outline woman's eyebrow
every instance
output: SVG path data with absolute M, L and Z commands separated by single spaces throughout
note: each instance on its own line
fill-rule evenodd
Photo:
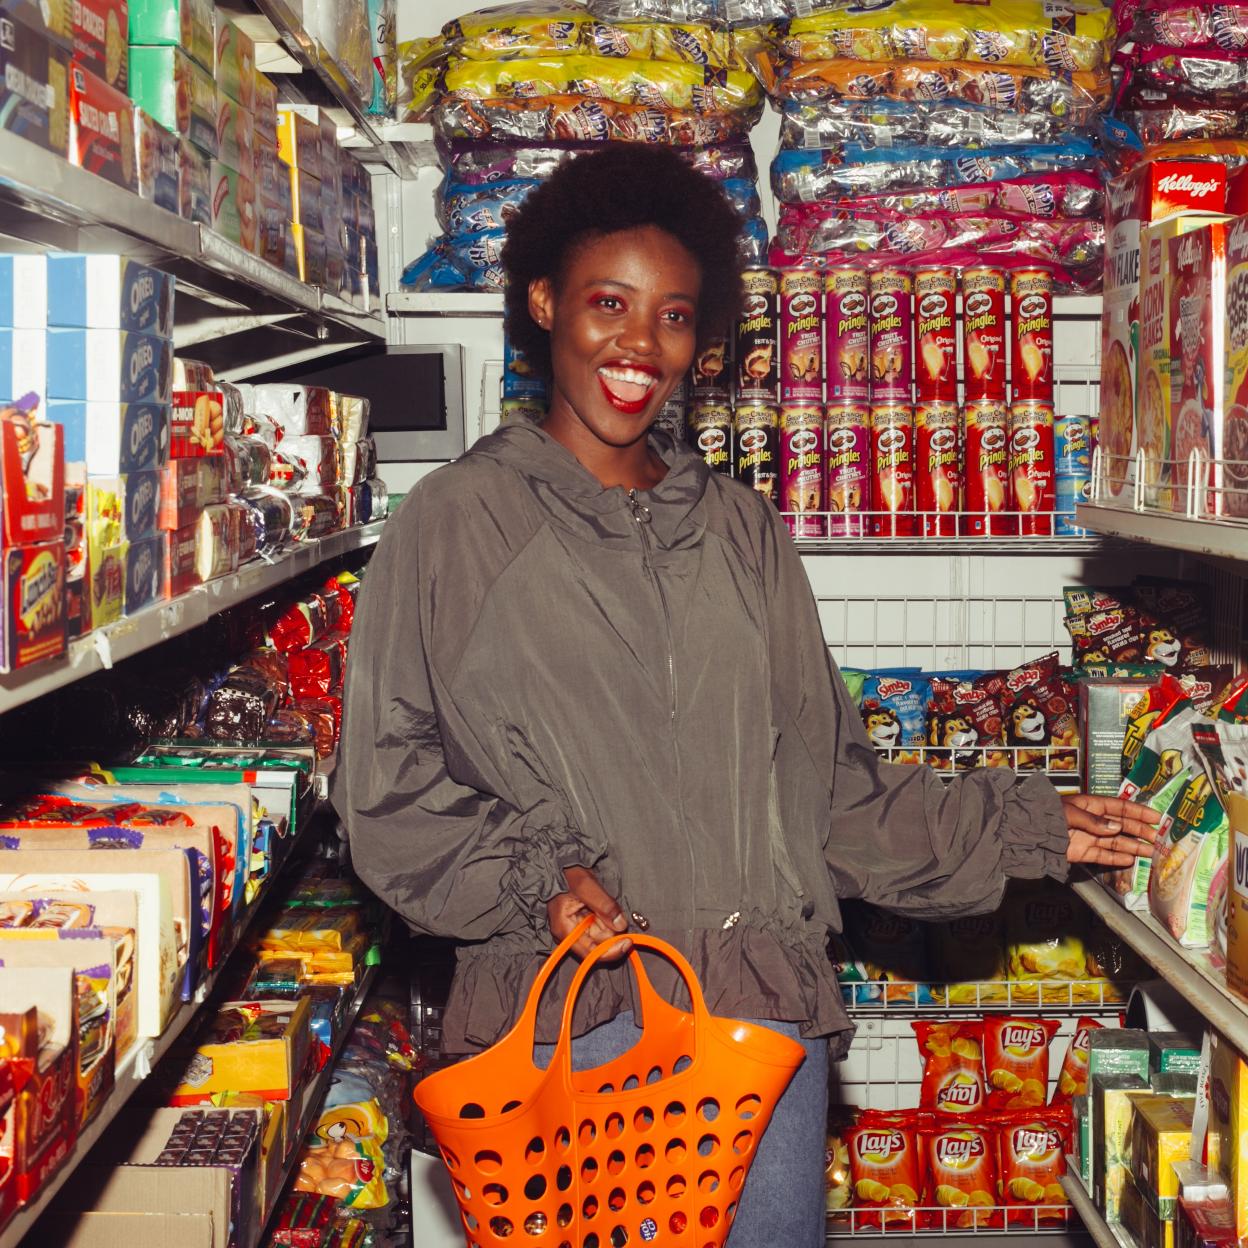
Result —
M 585 287 L 598 286 L 606 286 L 616 288 L 631 293 L 637 293 L 639 288 L 631 284 L 613 278 L 590 278 L 585 283 Z M 665 299 L 676 299 L 685 300 L 692 303 L 697 301 L 695 296 L 684 292 L 669 292 L 661 296 Z

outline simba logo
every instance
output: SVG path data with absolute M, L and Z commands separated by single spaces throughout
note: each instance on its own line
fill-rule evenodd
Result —
M 936 1143 L 936 1155 L 939 1162 L 947 1164 L 965 1163 L 984 1155 L 985 1149 L 983 1139 L 977 1135 L 966 1137 L 958 1135 L 938 1136 Z
M 873 1154 L 887 1157 L 902 1151 L 905 1144 L 904 1137 L 898 1132 L 863 1133 L 858 1140 L 858 1149 L 860 1154 Z
M 907 442 L 908 435 L 906 430 L 901 428 L 891 428 L 883 430 L 877 440 L 877 449 L 881 454 L 888 455 L 901 450 Z
M 1001 1042 L 1003 1046 L 1031 1051 L 1044 1043 L 1044 1033 L 1042 1029 L 1028 1024 L 1017 1024 L 1011 1023 L 1004 1026 L 1001 1033 Z
M 879 681 L 877 688 L 879 698 L 885 699 L 908 693 L 912 690 L 912 682 L 899 678 L 887 678 Z
M 1186 194 L 1195 199 L 1201 199 L 1216 192 L 1222 185 L 1221 180 L 1214 178 L 1200 180 L 1189 173 L 1164 175 L 1158 182 L 1158 190 L 1164 194 Z
M 1089 632 L 1093 635 L 1102 635 L 1121 627 L 1123 620 L 1122 613 L 1115 611 L 1105 611 L 1088 623 Z
M 1006 681 L 1006 687 L 1011 692 L 1016 692 L 1032 684 L 1037 683 L 1040 677 L 1039 670 L 1032 668 L 1024 668 L 1010 674 Z
M 766 446 L 768 439 L 768 433 L 762 429 L 749 429 L 742 432 L 739 438 L 739 447 L 743 452 L 750 453 L 760 450 Z

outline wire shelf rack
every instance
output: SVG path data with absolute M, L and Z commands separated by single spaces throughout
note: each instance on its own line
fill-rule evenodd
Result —
M 956 747 L 910 746 L 884 747 L 877 745 L 876 752 L 887 761 L 928 766 L 945 775 L 957 774 L 980 768 L 1004 768 L 1022 772 L 1036 772 L 1047 776 L 1057 782 L 1075 783 L 1081 772 L 1081 752 L 1078 746 L 1008 746 L 1000 745 Z
M 887 1210 L 851 1208 L 828 1213 L 826 1225 L 828 1241 L 862 1237 L 887 1237 L 944 1238 L 971 1234 L 1027 1236 L 1067 1234 L 1080 1225 L 1069 1205 L 979 1207 L 974 1209 L 935 1206 L 916 1207 L 912 1210 Z M 882 1211 L 885 1218 L 894 1218 L 882 1228 L 880 1224 Z M 916 1225 L 911 1227 L 911 1214 Z
M 1115 1015 L 1123 1010 L 1133 985 L 1109 980 L 1059 981 L 990 981 L 958 983 L 953 986 L 896 980 L 870 980 L 858 982 L 842 979 L 842 996 L 848 1013 L 853 1017 L 890 1016 L 900 1018 L 934 1016 L 977 1016 L 989 1013 L 1088 1015 Z

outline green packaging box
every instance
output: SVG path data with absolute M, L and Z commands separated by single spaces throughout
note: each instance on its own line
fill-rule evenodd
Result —
M 1151 1093 L 1146 1079 L 1138 1074 L 1099 1074 L 1090 1079 L 1089 1109 L 1091 1120 L 1091 1145 L 1093 1169 L 1091 1190 L 1094 1201 L 1109 1221 L 1117 1221 L 1124 1185 L 1130 1183 L 1130 1136 L 1134 1097 Z
M 181 48 L 211 74 L 214 64 L 214 6 L 211 0 L 129 0 L 129 42 L 133 45 L 149 45 Z
M 1200 1067 L 1200 1043 L 1186 1032 L 1149 1032 L 1150 1070 L 1159 1074 L 1173 1073 L 1198 1075 Z

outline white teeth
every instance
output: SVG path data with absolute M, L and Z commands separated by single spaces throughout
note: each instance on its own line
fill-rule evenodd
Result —
M 598 370 L 599 374 L 606 380 L 622 382 L 648 387 L 653 386 L 656 382 L 656 378 L 647 373 L 627 368 L 613 368 L 605 367 Z

